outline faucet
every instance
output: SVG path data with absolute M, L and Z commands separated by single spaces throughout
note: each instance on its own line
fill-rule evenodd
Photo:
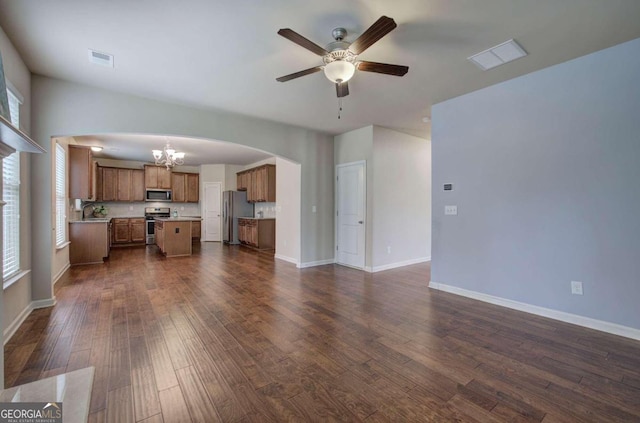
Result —
M 85 219 L 85 209 L 89 206 L 93 207 L 95 210 L 93 203 L 87 203 L 83 205 L 81 209 L 82 213 L 81 219 Z

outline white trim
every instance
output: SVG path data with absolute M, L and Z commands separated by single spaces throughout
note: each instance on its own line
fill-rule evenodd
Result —
M 55 305 L 56 301 L 55 297 L 50 299 L 33 301 L 28 304 L 3 332 L 3 345 L 6 345 L 21 325 L 26 319 L 32 311 L 36 309 L 50 307 Z
M 339 196 L 339 184 L 337 178 L 338 178 L 339 168 L 357 165 L 362 165 L 364 173 L 363 184 L 364 201 L 363 212 L 364 231 L 363 238 L 363 243 L 365 250 L 365 257 L 363 257 L 363 266 L 366 264 L 367 232 L 368 221 L 367 218 L 367 202 L 368 198 L 367 185 L 367 160 L 358 160 L 352 162 L 342 163 L 335 165 L 334 174 L 334 236 L 334 251 L 338 251 L 338 242 L 339 220 L 338 216 Z M 365 267 L 353 266 L 338 262 L 336 256 L 332 262 L 341 265 L 351 267 L 361 270 L 365 269 Z
M 428 287 L 438 290 L 470 298 L 489 303 L 557 320 L 597 330 L 604 332 L 637 340 L 640 340 L 640 329 L 638 329 L 600 320 L 546 308 L 486 294 L 436 282 L 431 281 Z
M 32 270 L 29 269 L 25 270 L 21 270 L 19 271 L 15 274 L 3 281 L 3 290 L 5 290 L 12 285 L 19 281 L 25 276 L 31 272 L 31 271 Z
M 297 260 L 293 258 L 287 256 L 279 255 L 281 254 L 276 254 L 275 253 L 274 258 L 288 262 L 296 265 L 297 266 L 299 264 Z
M 55 305 L 56 303 L 56 299 L 54 296 L 53 298 L 41 300 L 36 300 L 31 303 L 34 310 L 37 309 L 51 307 Z
M 372 273 L 407 266 L 415 264 L 427 262 L 431 261 L 431 257 L 429 256 L 427 257 L 423 257 L 415 259 L 408 260 L 400 262 L 392 263 L 385 265 L 373 267 L 367 266 L 363 269 L 367 272 Z
M 23 310 L 11 323 L 3 332 L 4 340 L 3 345 L 6 345 L 11 338 L 33 310 L 33 301 L 26 306 Z
M 56 250 L 60 250 L 66 248 L 67 246 L 71 244 L 71 242 L 69 241 L 64 241 L 64 242 L 58 245 L 56 245 Z
M 20 92 L 9 80 L 5 78 L 5 80 L 6 86 L 11 93 L 15 96 L 18 101 L 20 105 L 24 104 L 24 97 Z
M 335 259 L 333 258 L 331 259 L 321 260 L 317 261 L 301 263 L 298 263 L 297 266 L 299 268 L 305 268 L 318 266 L 330 264 L 334 264 L 335 263 Z
M 53 280 L 53 284 L 51 285 L 55 285 L 66 271 L 70 268 L 70 263 L 67 263 L 55 276 Z

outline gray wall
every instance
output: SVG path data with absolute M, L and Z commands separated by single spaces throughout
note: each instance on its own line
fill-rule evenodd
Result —
M 0 51 L 2 55 L 5 78 L 17 89 L 24 98 L 24 102 L 20 108 L 20 127 L 25 133 L 30 134 L 31 94 L 31 74 L 17 51 L 0 27 Z M 21 153 L 20 223 L 20 266 L 23 271 L 31 268 L 31 229 L 30 174 L 30 158 L 33 154 Z M 0 330 L 5 331 L 10 328 L 12 324 L 31 303 L 31 273 L 27 273 L 9 287 L 0 291 Z M 0 357 L 0 387 L 2 387 L 3 374 L 2 358 Z
M 629 42 L 435 105 L 432 110 L 433 212 L 432 278 L 434 282 L 640 329 L 640 187 L 640 38 Z M 584 282 L 584 296 L 570 295 L 570 280 Z M 459 216 L 443 216 L 444 205 L 457 205 Z M 454 183 L 454 192 L 443 192 L 443 183 Z
M 218 111 L 206 111 L 99 89 L 41 76 L 34 75 L 32 81 L 32 113 L 39 117 L 33 121 L 33 138 L 49 150 L 50 137 L 58 135 L 75 135 L 109 133 L 132 133 L 181 135 L 232 142 L 260 149 L 298 162 L 302 169 L 301 260 L 305 263 L 333 258 L 333 172 L 333 137 L 305 129 Z M 34 223 L 33 254 L 44 259 L 34 265 L 33 299 L 45 298 L 50 295 L 51 263 L 52 227 L 46 219 L 36 219 Z M 33 209 L 41 211 L 51 209 L 51 187 L 46 184 L 36 184 L 32 187 Z M 32 180 L 51 180 L 51 154 L 33 156 Z M 312 204 L 318 206 L 318 213 L 310 213 Z

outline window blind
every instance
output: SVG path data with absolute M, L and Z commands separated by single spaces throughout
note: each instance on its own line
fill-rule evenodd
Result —
M 7 279 L 19 272 L 20 268 L 20 153 L 16 152 L 3 159 L 2 167 L 3 173 L 3 188 L 2 199 L 7 203 L 3 208 L 3 279 Z M 17 96 L 11 91 L 7 90 L 9 105 L 11 122 L 14 126 L 19 127 L 19 110 L 20 102 Z
M 56 179 L 55 183 L 56 189 L 56 245 L 60 245 L 66 242 L 66 201 L 65 197 L 66 175 L 66 160 L 64 147 L 56 143 L 56 167 L 55 171 Z

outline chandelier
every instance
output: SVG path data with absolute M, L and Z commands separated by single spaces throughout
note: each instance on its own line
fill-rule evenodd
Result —
M 156 165 L 165 165 L 168 169 L 174 166 L 184 164 L 184 160 L 185 152 L 177 152 L 171 147 L 168 138 L 166 144 L 163 150 L 152 150 Z

